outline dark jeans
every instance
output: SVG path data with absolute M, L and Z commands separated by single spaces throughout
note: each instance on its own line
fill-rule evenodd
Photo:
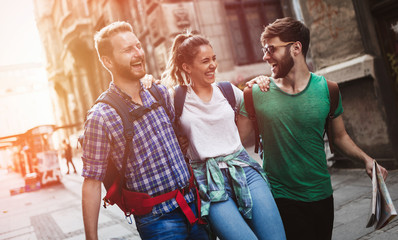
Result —
M 334 216 L 334 211 L 333 194 L 329 197 L 320 201 L 310 202 L 305 202 L 282 198 L 275 199 L 277 205 L 285 228 L 285 232 L 288 240 L 327 240 L 331 239 L 332 235 Z
M 207 240 L 208 236 L 205 225 L 201 225 L 196 222 L 192 227 L 179 207 L 173 211 L 167 214 L 163 214 L 155 215 L 151 213 L 143 216 L 135 216 L 136 226 L 141 238 L 145 240 L 169 240 L 180 239 L 203 240 Z M 193 203 L 188 203 L 196 217 L 198 215 L 196 204 L 194 201 Z

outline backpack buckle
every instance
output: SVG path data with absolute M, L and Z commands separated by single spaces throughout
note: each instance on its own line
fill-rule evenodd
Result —
M 186 186 L 179 189 L 179 191 L 180 191 L 182 195 L 188 194 L 190 190 L 190 184 L 187 184 Z

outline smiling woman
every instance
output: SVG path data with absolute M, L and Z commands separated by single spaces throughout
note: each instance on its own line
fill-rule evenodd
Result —
M 243 117 L 238 115 L 238 125 L 235 121 L 241 105 L 243 92 L 231 84 L 224 82 L 230 89 L 229 95 L 233 96 L 235 104 L 230 102 L 227 92 L 223 86 L 215 84 L 215 72 L 218 66 L 215 53 L 210 43 L 205 37 L 188 33 L 184 33 L 176 36 L 173 43 L 167 68 L 161 80 L 167 80 L 171 86 L 177 85 L 175 101 L 176 111 L 176 123 L 180 139 L 186 139 L 189 143 L 185 152 L 199 186 L 201 202 L 201 216 L 207 219 L 219 239 L 285 239 L 282 222 L 274 200 L 267 184 L 266 176 L 260 165 L 248 155 L 247 151 L 243 148 L 238 128 Z M 186 92 L 181 100 L 181 90 Z M 182 110 L 177 110 L 177 106 L 182 106 Z
M 198 90 L 201 88 L 211 88 L 211 84 L 215 82 L 215 71 L 218 65 L 216 61 L 216 56 L 213 51 L 212 47 L 209 45 L 202 45 L 198 47 L 198 52 L 191 64 L 183 63 L 182 66 L 184 70 L 190 77 L 191 81 L 191 85 L 196 94 L 204 101 L 207 102 L 211 100 L 211 95 L 205 93 L 210 93 L 212 92 Z

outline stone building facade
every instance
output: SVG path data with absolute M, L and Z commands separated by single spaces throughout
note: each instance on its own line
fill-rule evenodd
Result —
M 303 19 L 311 31 L 311 55 L 315 71 L 320 74 L 325 75 L 328 79 L 338 82 L 341 90 L 344 110 L 343 118 L 348 133 L 363 150 L 380 161 L 386 160 L 388 165 L 398 167 L 398 78 L 397 65 L 398 57 L 398 2 L 390 0 L 377 1 L 373 0 L 354 0 L 350 1 L 344 0 L 310 0 L 306 1 L 291 1 L 291 5 L 296 11 L 300 10 L 302 15 L 297 17 Z
M 270 73 L 269 67 L 262 62 L 262 53 L 259 38 L 264 26 L 278 18 L 285 16 L 292 16 L 303 21 L 311 30 L 311 40 L 309 64 L 312 71 L 325 75 L 328 79 L 338 82 L 340 86 L 345 110 L 344 119 L 347 130 L 357 144 L 375 158 L 388 161 L 393 166 L 398 166 L 398 103 L 397 99 L 398 23 L 398 7 L 396 1 L 390 0 L 202 0 L 63 0 L 56 1 L 43 0 L 34 0 L 37 24 L 47 56 L 47 70 L 57 108 L 56 115 L 57 124 L 64 125 L 83 121 L 85 114 L 100 93 L 107 88 L 111 78 L 99 62 L 94 49 L 93 38 L 95 32 L 113 21 L 122 20 L 131 23 L 146 52 L 147 72 L 159 78 L 164 69 L 169 49 L 174 36 L 185 29 L 199 32 L 210 39 L 218 59 L 218 80 L 230 81 L 238 85 L 257 75 Z M 69 129 L 68 134 L 78 134 L 81 128 Z

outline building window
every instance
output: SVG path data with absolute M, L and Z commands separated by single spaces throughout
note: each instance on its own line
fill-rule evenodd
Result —
M 224 0 L 224 4 L 226 11 L 227 19 L 232 37 L 235 54 L 235 60 L 236 64 L 241 65 L 254 63 L 262 61 L 262 54 L 260 42 L 260 36 L 265 26 L 277 19 L 283 17 L 283 15 L 280 0 Z

